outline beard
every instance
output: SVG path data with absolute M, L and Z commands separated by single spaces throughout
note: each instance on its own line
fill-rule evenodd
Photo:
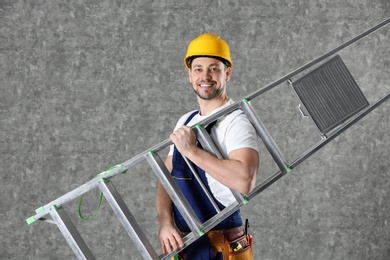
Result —
M 220 96 L 223 91 L 225 87 L 224 85 L 222 86 L 221 87 L 217 89 L 216 88 L 214 92 L 206 96 L 207 95 L 201 95 L 195 88 L 194 91 L 198 97 L 202 99 L 203 100 L 211 100 L 219 96 Z

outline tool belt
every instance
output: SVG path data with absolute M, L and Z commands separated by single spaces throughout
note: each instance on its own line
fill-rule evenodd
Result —
M 212 230 L 207 233 L 211 245 L 213 249 L 215 254 L 221 252 L 224 260 L 253 260 L 253 255 L 251 246 L 252 242 L 252 237 L 246 233 L 244 227 L 237 227 L 233 228 L 224 230 Z
M 222 230 L 212 230 L 206 233 L 205 238 L 207 240 L 207 244 L 200 245 L 206 247 L 206 254 L 212 259 L 235 260 L 253 260 L 252 241 L 252 236 L 247 234 L 243 226 L 234 228 Z M 180 252 L 177 256 L 171 258 L 171 260 L 179 259 L 180 260 L 193 258 L 193 252 L 185 251 Z M 196 246 L 195 249 L 196 259 L 200 259 L 199 252 L 200 248 L 196 249 Z M 213 256 L 209 255 L 208 250 L 212 250 Z M 204 259 L 205 255 L 201 254 L 202 259 Z M 191 255 L 190 257 L 187 253 Z

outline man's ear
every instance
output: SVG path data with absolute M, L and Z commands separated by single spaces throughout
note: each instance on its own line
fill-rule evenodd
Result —
M 190 83 L 192 83 L 191 75 L 191 71 L 192 70 L 188 69 L 188 78 Z
M 226 82 L 228 82 L 229 81 L 231 77 L 232 69 L 233 68 L 229 67 L 227 68 L 225 74 L 226 72 Z

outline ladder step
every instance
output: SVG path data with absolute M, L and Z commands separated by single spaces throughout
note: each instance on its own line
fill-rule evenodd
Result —
M 146 159 L 158 178 L 160 182 L 163 186 L 177 208 L 182 215 L 187 224 L 191 230 L 195 235 L 199 237 L 204 234 L 204 229 L 199 219 L 182 192 L 176 183 L 171 176 L 171 174 L 168 170 L 158 154 L 151 151 L 146 155 Z
M 223 156 L 222 154 L 217 147 L 205 128 L 200 125 L 197 125 L 194 130 L 195 130 L 198 139 L 202 146 L 204 150 L 216 156 L 217 158 L 222 159 L 226 159 L 227 156 Z M 242 204 L 246 204 L 247 200 L 242 196 L 242 194 L 235 190 L 231 189 L 230 190 L 238 203 Z
M 265 126 L 252 107 L 250 103 L 246 98 L 241 103 L 241 107 L 244 112 L 256 130 L 259 136 L 270 153 L 279 168 L 283 173 L 287 173 L 291 171 L 289 163 L 287 161 L 277 145 L 269 133 Z
M 49 212 L 52 218 L 68 243 L 76 256 L 80 260 L 91 260 L 95 258 L 80 234 L 71 220 L 69 216 L 63 208 L 64 207 L 58 207 L 54 205 L 50 208 Z
M 102 192 L 111 207 L 131 239 L 133 240 L 134 244 L 139 251 L 144 257 L 144 259 L 158 259 L 158 256 L 156 252 L 132 214 L 122 198 L 115 188 L 111 181 L 102 178 L 98 183 L 98 186 Z

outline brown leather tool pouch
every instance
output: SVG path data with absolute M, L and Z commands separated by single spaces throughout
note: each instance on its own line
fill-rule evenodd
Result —
M 250 241 L 251 241 L 251 236 L 246 234 L 243 227 L 239 227 L 226 230 L 214 230 L 207 233 L 209 237 L 212 246 L 215 253 L 222 252 L 224 260 L 253 260 L 253 254 Z

